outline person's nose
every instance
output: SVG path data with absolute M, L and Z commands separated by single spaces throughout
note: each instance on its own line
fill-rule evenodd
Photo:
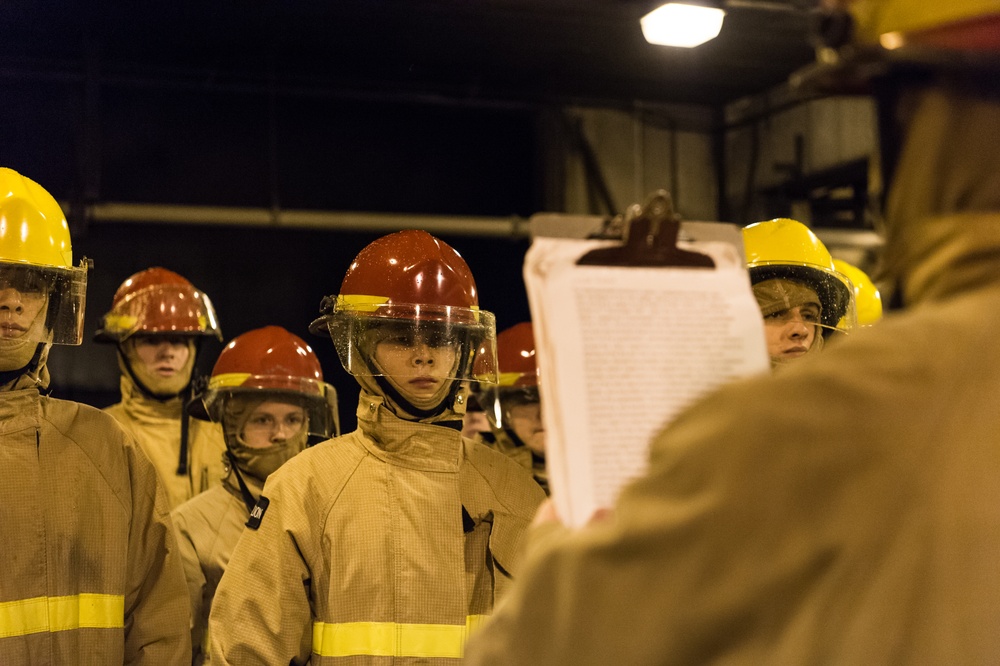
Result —
M 288 424 L 280 420 L 273 429 L 272 427 L 271 442 L 276 443 L 286 441 L 292 434 L 292 427 Z
M 426 342 L 419 340 L 414 343 L 411 359 L 415 365 L 432 365 L 434 361 L 434 356 L 431 347 Z
M 157 352 L 157 357 L 163 359 L 172 359 L 176 353 L 175 346 L 171 343 L 167 341 L 163 341 L 158 345 Z
M 0 309 L 20 313 L 23 311 L 23 304 L 20 292 L 12 287 L 0 288 Z
M 787 327 L 788 336 L 793 339 L 804 339 L 808 337 L 809 333 L 809 327 L 801 315 L 796 314 L 789 319 Z

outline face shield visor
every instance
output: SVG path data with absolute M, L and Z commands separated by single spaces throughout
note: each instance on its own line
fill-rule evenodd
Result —
M 477 398 L 482 406 L 491 425 L 496 429 L 502 430 L 511 428 L 514 417 L 520 415 L 524 408 L 540 405 L 540 394 L 537 386 L 506 386 L 486 385 L 480 389 Z
M 244 408 L 270 402 L 302 408 L 302 413 L 293 421 L 301 424 L 296 436 L 304 432 L 312 444 L 339 435 L 339 421 L 336 392 L 332 386 L 324 382 L 306 378 L 290 376 L 267 376 L 236 373 L 212 376 L 201 396 L 201 401 L 204 411 L 193 409 L 194 416 L 207 417 L 223 426 L 227 442 L 242 442 L 245 438 L 244 429 L 248 427 L 262 430 L 278 428 L 280 424 L 262 419 L 258 421 L 248 421 L 249 414 L 241 414 L 239 418 L 227 418 L 234 407 Z
M 793 264 L 785 262 L 759 262 L 750 266 L 749 270 L 754 293 L 765 319 L 776 316 L 776 313 L 798 307 L 811 300 L 817 307 L 812 309 L 815 313 L 816 321 L 812 322 L 825 340 L 835 333 L 849 333 L 856 327 L 857 319 L 853 285 L 846 275 L 827 267 L 803 263 Z M 807 292 L 813 294 L 810 299 Z
M 357 377 L 388 377 L 401 384 L 424 381 L 449 382 L 453 380 L 497 383 L 495 318 L 492 313 L 478 309 L 449 306 L 387 303 L 356 305 L 340 297 L 330 313 L 313 323 L 312 331 L 325 325 L 346 371 Z
M 88 264 L 85 258 L 77 268 L 62 268 L 15 262 L 0 261 L 0 338 L 27 343 L 50 342 L 54 344 L 79 345 L 82 341 Z

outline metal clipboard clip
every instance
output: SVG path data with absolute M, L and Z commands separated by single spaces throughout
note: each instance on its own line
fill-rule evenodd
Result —
M 680 249 L 677 244 L 681 218 L 673 211 L 672 198 L 668 191 L 660 189 L 654 192 L 642 206 L 635 204 L 629 207 L 625 214 L 608 220 L 601 231 L 590 237 L 595 238 L 621 238 L 624 242 L 620 246 L 601 248 L 589 251 L 577 261 L 577 265 L 595 265 L 629 267 L 681 267 L 714 269 L 716 265 L 712 258 L 699 252 Z

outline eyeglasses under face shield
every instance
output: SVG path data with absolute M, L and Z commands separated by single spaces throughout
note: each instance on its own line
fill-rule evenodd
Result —
M 240 405 L 259 404 L 265 402 L 280 402 L 301 407 L 304 411 L 305 423 L 311 440 L 320 441 L 339 435 L 339 421 L 336 391 L 331 385 L 311 379 L 287 376 L 259 376 L 232 373 L 234 374 L 213 376 L 201 396 L 205 414 L 212 420 L 225 426 L 227 409 Z

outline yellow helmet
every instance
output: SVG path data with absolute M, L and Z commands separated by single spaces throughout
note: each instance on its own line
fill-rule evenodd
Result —
M 783 279 L 804 284 L 817 293 L 821 307 L 821 324 L 826 334 L 835 329 L 846 331 L 854 327 L 856 318 L 854 301 L 849 279 L 835 270 L 831 255 L 820 239 L 807 227 L 798 221 L 786 218 L 778 218 L 749 225 L 743 229 L 743 239 L 748 271 L 752 284 L 774 279 Z
M 88 261 L 83 260 L 79 267 L 73 268 L 69 227 L 60 206 L 42 186 L 9 168 L 0 167 L 0 281 L 20 291 L 41 294 L 48 298 L 44 334 L 38 334 L 37 342 L 48 341 L 58 344 L 80 344 L 82 338 Z
M 854 18 L 855 30 L 854 38 L 859 42 L 879 43 L 892 50 L 905 45 L 973 50 L 980 50 L 992 42 L 994 51 L 1000 43 L 1000 5 L 994 0 L 950 0 L 946 3 L 935 0 L 838 0 L 826 3 L 838 9 L 846 8 Z
M 857 315 L 858 326 L 871 326 L 881 318 L 883 310 L 880 292 L 876 286 L 865 272 L 853 265 L 839 259 L 834 259 L 834 264 L 837 270 L 848 277 L 851 281 L 854 291 Z
M 793 75 L 791 81 L 793 86 L 840 93 L 870 93 L 872 81 L 898 72 L 910 77 L 936 71 L 977 72 L 976 80 L 987 81 L 1000 70 L 1000 8 L 995 0 L 824 0 L 820 19 L 816 21 L 818 49 L 816 62 Z

